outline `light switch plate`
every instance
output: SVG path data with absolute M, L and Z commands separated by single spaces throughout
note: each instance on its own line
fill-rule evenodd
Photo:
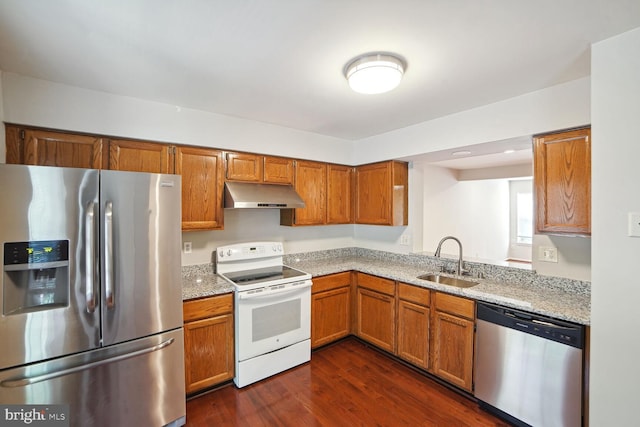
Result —
M 628 235 L 634 237 L 640 237 L 640 212 L 629 212 L 628 215 Z
M 548 247 L 541 246 L 539 249 L 538 260 L 546 262 L 552 262 L 556 263 L 558 262 L 557 253 L 557 248 L 555 247 Z
M 410 235 L 408 234 L 402 234 L 400 240 L 400 245 L 402 245 L 406 246 L 410 245 Z

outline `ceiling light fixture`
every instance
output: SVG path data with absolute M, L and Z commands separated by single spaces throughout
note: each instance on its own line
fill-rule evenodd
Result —
M 352 90 L 359 93 L 368 94 L 375 94 L 387 92 L 397 87 L 403 76 L 406 65 L 404 61 L 398 57 L 394 55 L 386 53 L 373 53 L 363 55 L 355 58 L 348 63 L 344 70 L 344 74 Z

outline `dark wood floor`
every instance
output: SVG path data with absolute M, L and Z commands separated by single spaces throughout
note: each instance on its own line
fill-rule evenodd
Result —
M 187 426 L 405 426 L 467 426 L 472 427 L 509 425 L 478 408 L 476 403 L 454 392 L 355 339 L 351 338 L 312 353 L 311 362 L 241 389 L 230 385 L 193 399 L 187 402 Z

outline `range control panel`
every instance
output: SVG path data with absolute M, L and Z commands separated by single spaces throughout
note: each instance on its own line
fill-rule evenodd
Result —
M 284 253 L 282 242 L 254 242 L 252 243 L 244 243 L 218 247 L 216 251 L 216 257 L 218 263 L 247 260 L 253 259 L 268 258 L 276 256 L 282 256 Z

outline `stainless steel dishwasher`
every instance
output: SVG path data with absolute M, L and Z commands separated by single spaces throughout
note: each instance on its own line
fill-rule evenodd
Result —
M 521 311 L 484 303 L 477 303 L 477 325 L 475 342 L 474 381 L 475 385 L 474 394 L 484 408 L 499 415 L 518 426 L 552 427 L 557 426 L 582 426 L 582 412 L 584 327 L 579 325 Z

